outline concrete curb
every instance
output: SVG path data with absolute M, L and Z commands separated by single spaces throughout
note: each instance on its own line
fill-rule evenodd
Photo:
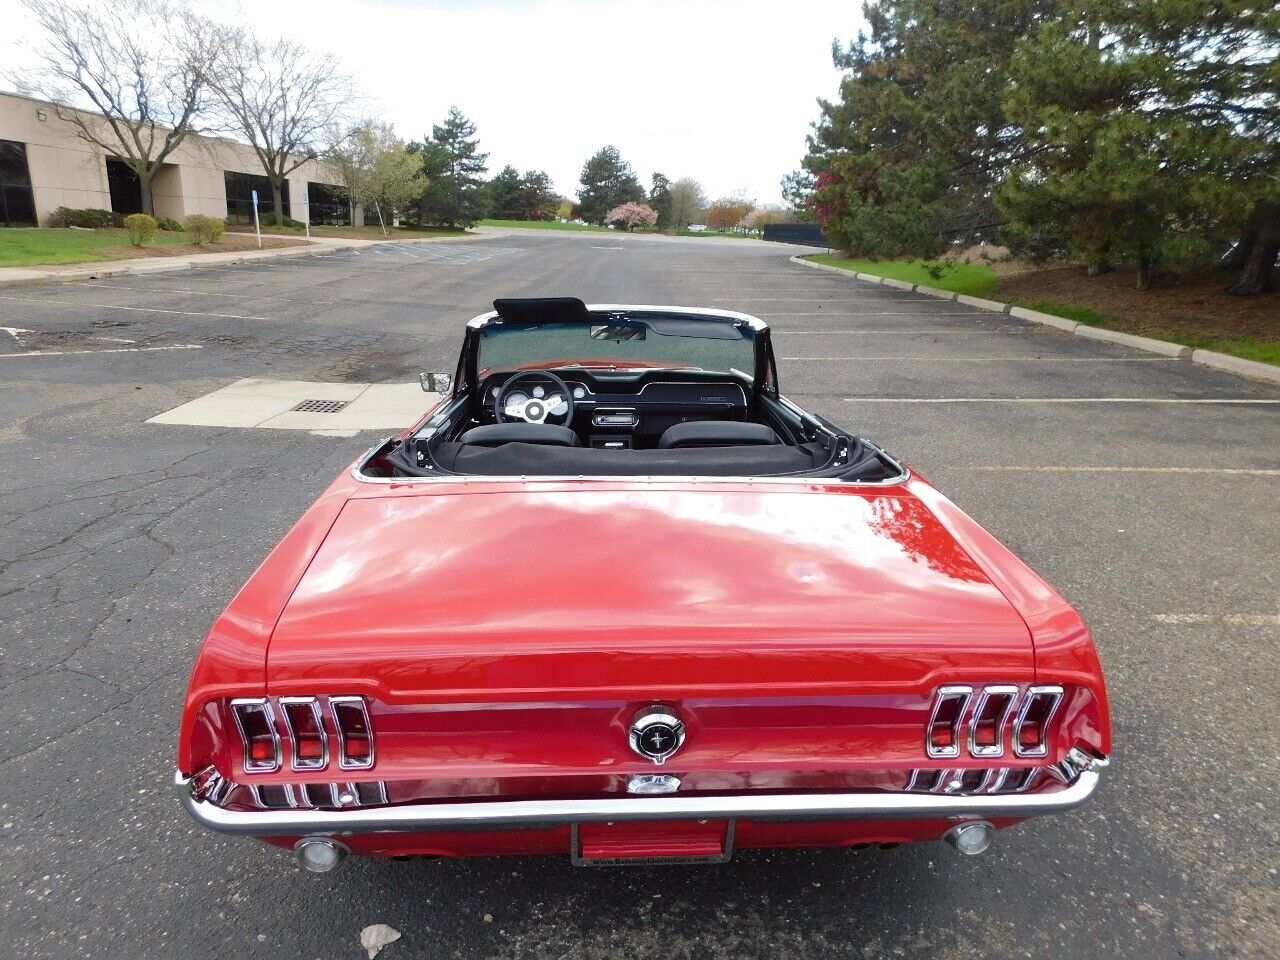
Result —
M 1072 320 L 1009 304 L 966 295 L 960 295 L 921 284 L 912 284 L 816 263 L 795 255 L 789 261 L 811 268 L 855 279 L 962 303 L 979 309 L 1006 314 L 1025 321 L 1054 327 L 1076 336 L 1113 343 L 1179 360 L 1184 360 L 1253 379 L 1280 385 L 1280 367 L 1166 341 L 1095 327 Z
M 256 261 L 320 256 L 392 242 L 417 244 L 492 239 L 495 235 L 468 234 L 459 236 L 396 239 L 313 241 L 310 245 L 229 253 L 216 252 L 171 258 L 139 258 L 132 260 L 95 262 L 60 270 L 10 267 L 0 268 L 0 287 L 159 273 L 175 272 L 211 265 L 234 265 Z

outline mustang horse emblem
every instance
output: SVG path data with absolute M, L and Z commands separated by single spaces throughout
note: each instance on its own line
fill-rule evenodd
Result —
M 641 710 L 633 717 L 629 731 L 629 739 L 632 749 L 640 756 L 660 766 L 681 747 L 685 738 L 685 726 L 670 708 L 656 705 Z

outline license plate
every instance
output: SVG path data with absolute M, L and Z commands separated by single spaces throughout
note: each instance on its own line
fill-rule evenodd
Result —
M 604 866 L 725 863 L 733 856 L 735 821 L 642 821 L 634 822 L 572 824 L 570 840 L 571 861 L 578 866 Z

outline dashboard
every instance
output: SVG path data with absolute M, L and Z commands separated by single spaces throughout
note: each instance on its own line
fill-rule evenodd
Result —
M 724 379 L 666 371 L 629 372 L 624 376 L 575 370 L 562 377 L 574 398 L 574 421 L 571 425 L 591 447 L 628 448 L 652 445 L 669 426 L 689 420 L 735 420 L 744 418 L 748 409 L 748 396 L 742 384 Z M 485 416 L 492 419 L 493 403 L 509 375 L 494 375 L 486 378 L 483 389 Z M 551 385 L 531 385 L 528 391 L 518 390 L 507 399 L 521 404 L 530 399 L 541 399 L 556 391 Z M 558 408 L 549 412 L 553 417 L 563 415 L 563 405 Z

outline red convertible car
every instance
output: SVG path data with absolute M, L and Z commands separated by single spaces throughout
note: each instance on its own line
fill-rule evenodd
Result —
M 494 311 L 469 322 L 456 374 L 423 376 L 443 397 L 415 426 L 357 459 L 302 516 L 214 624 L 195 662 L 182 721 L 176 779 L 184 806 L 204 827 L 292 848 L 308 870 L 331 870 L 346 854 L 450 856 L 557 853 L 583 864 L 727 860 L 736 848 L 887 845 L 942 838 L 967 855 L 984 851 L 998 828 L 1076 807 L 1094 792 L 1111 748 L 1106 690 L 1094 644 L 1079 615 L 1029 568 L 922 478 L 881 450 L 781 396 L 768 327 L 753 317 L 721 310 L 605 305 L 558 299 L 496 300 Z

